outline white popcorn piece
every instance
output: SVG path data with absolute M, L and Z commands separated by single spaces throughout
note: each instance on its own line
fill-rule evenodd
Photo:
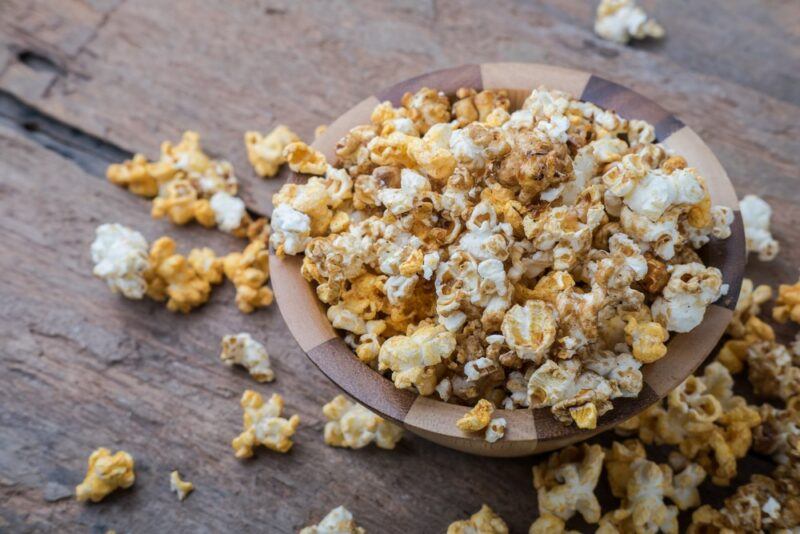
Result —
M 176 493 L 180 501 L 183 501 L 194 489 L 193 483 L 182 480 L 178 471 L 177 470 L 170 473 L 170 490 Z
M 506 313 L 502 323 L 502 331 L 506 341 L 519 357 L 526 360 L 541 361 L 545 354 L 555 340 L 557 323 L 556 318 L 556 312 L 550 304 L 539 300 L 528 300 L 524 306 L 515 305 Z
M 257 341 L 248 333 L 241 333 L 233 335 L 226 335 L 222 340 L 220 357 L 223 363 L 231 367 L 236 364 L 245 367 L 253 378 L 260 382 L 270 382 L 274 380 L 275 376 L 270 363 L 270 359 L 265 347 Z
M 403 429 L 385 420 L 359 404 L 349 401 L 344 395 L 339 395 L 323 407 L 323 412 L 329 420 L 325 425 L 324 434 L 324 440 L 326 444 L 336 447 L 344 447 L 354 449 L 360 449 L 374 442 L 379 448 L 388 449 L 394 449 L 398 441 L 402 438 Z
M 210 206 L 214 212 L 216 223 L 220 230 L 230 233 L 238 229 L 241 225 L 246 213 L 245 203 L 241 199 L 223 191 L 219 191 L 212 196 L 210 200 Z
M 533 467 L 534 483 L 537 493 L 540 513 L 549 513 L 566 521 L 579 512 L 587 523 L 599 522 L 601 509 L 594 492 L 602 470 L 605 454 L 601 446 L 583 444 L 577 447 L 573 446 L 552 454 L 547 461 Z
M 699 263 L 669 266 L 670 279 L 663 291 L 662 295 L 655 300 L 652 306 L 653 316 L 669 330 L 676 332 L 688 332 L 701 323 L 707 307 L 727 292 L 727 285 L 722 284 L 722 274 L 718 269 L 711 267 L 706 267 Z
M 432 367 L 450 356 L 455 349 L 456 343 L 455 337 L 443 327 L 438 326 L 422 326 L 409 336 L 395 336 L 386 340 L 381 348 L 379 356 L 379 370 L 389 369 L 393 373 L 392 378 L 397 388 L 407 388 L 413 386 L 423 395 L 428 395 L 432 393 L 436 385 L 436 377 Z
M 276 250 L 280 249 L 286 254 L 295 255 L 303 252 L 309 240 L 310 230 L 310 218 L 305 214 L 292 208 L 287 204 L 279 204 L 273 211 L 271 222 L 272 232 L 270 236 L 270 243 Z
M 596 34 L 604 39 L 622 44 L 628 43 L 631 38 L 642 39 L 646 37 L 659 38 L 663 37 L 665 33 L 663 28 L 654 20 L 648 17 L 646 13 L 632 0 L 601 0 L 597 10 L 594 28 Z
M 490 443 L 493 443 L 498 441 L 504 437 L 507 424 L 506 419 L 501 417 L 491 419 L 485 433 L 485 440 Z
M 148 255 L 148 244 L 144 237 L 138 232 L 119 224 L 103 224 L 96 229 L 96 237 L 91 246 L 91 254 L 94 265 L 93 274 L 106 281 L 113 293 L 122 293 L 125 297 L 133 299 L 142 299 L 147 287 L 143 272 L 150 266 Z
M 638 214 L 643 215 L 652 221 L 657 222 L 666 210 L 677 205 L 693 205 L 704 199 L 706 193 L 697 175 L 693 169 L 680 169 L 669 174 L 656 170 L 651 170 L 637 183 L 631 192 L 624 197 L 625 204 L 633 211 Z
M 366 534 L 365 529 L 357 526 L 352 514 L 344 506 L 340 506 L 330 511 L 318 524 L 306 527 L 300 530 L 300 534 Z
M 776 257 L 779 251 L 779 244 L 772 236 L 770 232 L 770 222 L 772 211 L 768 203 L 756 195 L 746 195 L 739 203 L 745 231 L 747 251 L 757 253 L 760 261 L 771 261 Z
M 262 445 L 276 452 L 285 453 L 289 451 L 293 444 L 291 439 L 299 425 L 300 419 L 298 415 L 294 415 L 287 419 L 281 417 L 284 404 L 283 398 L 278 394 L 274 394 L 265 402 L 260 394 L 251 390 L 246 390 L 239 402 L 243 410 L 243 432 L 232 440 L 231 444 L 237 458 L 243 459 L 251 457 L 255 446 Z

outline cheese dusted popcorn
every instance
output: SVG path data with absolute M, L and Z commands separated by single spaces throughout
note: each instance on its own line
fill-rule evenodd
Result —
M 186 257 L 176 253 L 176 243 L 170 238 L 165 236 L 158 239 L 152 244 L 149 255 L 150 264 L 144 276 L 147 281 L 147 295 L 155 300 L 161 301 L 166 300 L 168 310 L 173 311 L 187 313 L 192 309 L 205 303 L 211 295 L 211 285 L 206 277 L 201 276 Z
M 152 172 L 151 165 L 143 154 L 136 153 L 132 159 L 124 161 L 122 164 L 111 164 L 107 169 L 106 175 L 108 180 L 113 183 L 127 188 L 131 192 L 137 195 L 147 197 L 154 197 L 158 192 L 159 186 L 158 182 Z
M 353 127 L 335 146 L 336 161 L 327 162 L 305 146 L 295 146 L 297 160 L 321 165 L 305 183 L 287 183 L 275 194 L 270 245 L 278 256 L 303 254 L 301 274 L 312 285 L 331 322 L 362 362 L 391 377 L 396 386 L 472 408 L 483 398 L 507 409 L 549 408 L 559 421 L 592 430 L 620 397 L 637 397 L 643 386 L 641 367 L 666 356 L 670 332 L 687 332 L 702 323 L 707 307 L 727 292 L 720 270 L 704 265 L 695 250 L 714 239 L 728 237 L 733 211 L 713 204 L 707 181 L 687 160 L 656 143 L 654 126 L 642 120 L 625 118 L 563 92 L 538 87 L 517 110 L 505 91 L 462 88 L 452 98 L 430 87 L 404 95 L 399 106 L 384 101 L 374 108 L 369 123 Z M 493 441 L 501 434 L 486 432 Z
M 778 295 L 772 315 L 775 320 L 781 323 L 785 323 L 790 320 L 796 323 L 800 323 L 800 281 L 792 285 L 781 284 L 778 289 Z
M 261 445 L 277 452 L 284 453 L 289 451 L 293 444 L 291 440 L 301 420 L 298 415 L 294 415 L 287 419 L 280 416 L 284 405 L 283 398 L 278 394 L 273 394 L 266 403 L 260 394 L 251 390 L 245 390 L 240 402 L 243 412 L 243 432 L 231 442 L 236 457 L 241 459 L 252 457 L 254 446 Z
M 484 504 L 479 511 L 472 515 L 469 519 L 457 521 L 450 524 L 447 530 L 447 534 L 508 534 L 509 530 L 507 525 L 504 520 L 493 511 L 488 505 Z
M 550 455 L 547 460 L 533 467 L 534 486 L 537 492 L 540 513 L 550 513 L 566 521 L 579 512 L 587 523 L 596 523 L 600 520 L 601 508 L 594 492 L 602 470 L 605 453 L 599 445 L 583 444 L 579 446 L 571 446 Z
M 467 432 L 473 432 L 482 430 L 490 424 L 492 415 L 494 408 L 490 402 L 482 398 L 478 403 L 461 418 L 457 421 L 456 426 L 461 430 Z
M 287 161 L 283 153 L 286 146 L 294 142 L 300 141 L 300 138 L 285 125 L 279 125 L 265 136 L 256 131 L 248 131 L 243 135 L 249 161 L 258 175 L 265 177 L 272 177 L 276 175 L 280 166 Z
M 324 429 L 324 440 L 326 444 L 331 446 L 358 449 L 362 448 L 374 442 L 378 447 L 385 449 L 393 449 L 401 438 L 403 433 L 401 428 L 376 415 L 361 405 L 350 401 L 343 395 L 339 395 L 323 407 L 323 413 L 328 419 Z
M 134 461 L 130 454 L 124 451 L 119 451 L 112 455 L 108 449 L 101 447 L 94 451 L 89 458 L 87 474 L 83 482 L 76 487 L 75 492 L 77 501 L 87 501 L 98 502 L 105 498 L 108 494 L 120 488 L 125 489 L 133 485 L 135 480 L 134 467 Z
M 183 501 L 194 489 L 194 485 L 190 482 L 182 480 L 179 473 L 177 470 L 170 473 L 170 489 L 177 494 L 180 501 Z
M 770 222 L 772 211 L 768 203 L 756 195 L 746 195 L 739 203 L 746 239 L 747 251 L 757 253 L 760 261 L 771 261 L 776 257 L 779 251 L 779 244 L 772 236 L 770 232 Z
M 300 530 L 300 534 L 366 534 L 365 529 L 357 526 L 351 513 L 344 506 L 340 506 L 330 511 L 317 525 L 305 527 Z
M 236 302 L 238 309 L 244 313 L 250 313 L 259 308 L 271 305 L 274 297 L 272 291 L 266 284 L 269 278 L 269 254 L 265 243 L 261 239 L 250 242 L 242 252 L 231 253 L 224 258 L 223 265 L 225 276 L 236 286 Z
M 327 164 L 325 156 L 308 145 L 300 141 L 294 141 L 285 146 L 283 152 L 283 156 L 288 163 L 291 170 L 295 172 L 317 175 L 324 175 L 326 170 Z
M 94 265 L 93 274 L 106 281 L 112 292 L 118 292 L 131 299 L 140 299 L 144 296 L 147 286 L 144 274 L 149 265 L 147 241 L 140 233 L 119 224 L 103 224 L 96 228 L 96 237 L 91 246 L 91 254 Z
M 646 13 L 632 0 L 601 0 L 596 13 L 596 18 L 594 27 L 595 33 L 604 39 L 622 44 L 628 43 L 631 38 L 642 39 L 646 37 L 659 38 L 663 37 L 665 33 L 664 29 L 654 20 L 648 17 Z
M 222 338 L 220 359 L 227 365 L 232 366 L 236 364 L 245 367 L 253 378 L 259 382 L 270 382 L 274 380 L 275 376 L 270 364 L 270 359 L 265 347 L 260 343 L 252 338 L 249 333 L 240 333 L 235 335 L 228 335 Z

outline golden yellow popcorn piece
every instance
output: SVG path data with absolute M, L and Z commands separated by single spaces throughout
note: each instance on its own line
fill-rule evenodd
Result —
M 273 300 L 273 292 L 266 284 L 269 278 L 268 252 L 265 242 L 260 241 L 253 241 L 240 253 L 231 253 L 224 258 L 223 265 L 225 276 L 236 286 L 236 302 L 238 309 L 244 313 L 250 313 L 259 308 L 270 305 Z
M 415 124 L 420 132 L 424 134 L 435 124 L 449 122 L 451 117 L 450 112 L 450 104 L 448 98 L 442 93 L 430 88 L 424 87 L 413 94 L 409 93 L 404 94 L 401 100 L 402 105 L 408 110 L 409 117 Z
M 151 214 L 153 218 L 160 218 L 166 216 L 173 224 L 183 225 L 196 220 L 205 227 L 213 227 L 216 223 L 215 215 L 208 200 L 203 198 L 198 198 L 198 192 L 189 181 L 181 180 L 174 180 L 167 183 L 162 189 L 158 197 L 153 200 Z
M 785 323 L 789 320 L 800 324 L 800 281 L 793 285 L 781 284 L 778 290 L 778 296 L 772 313 L 773 319 L 781 323 Z
M 258 175 L 265 177 L 271 177 L 276 175 L 280 166 L 287 161 L 283 153 L 286 146 L 291 143 L 300 141 L 300 138 L 285 125 L 279 125 L 265 136 L 256 131 L 248 131 L 243 135 L 249 161 Z
M 260 343 L 252 338 L 250 334 L 244 332 L 234 335 L 227 335 L 223 337 L 221 344 L 221 352 L 220 357 L 223 363 L 231 367 L 235 364 L 245 367 L 253 378 L 259 382 L 270 382 L 274 380 L 275 376 L 271 366 L 270 359 L 265 347 Z
M 314 135 L 315 139 L 319 137 L 324 134 L 327 130 L 329 126 L 325 124 L 321 124 L 316 127 L 314 131 Z
M 177 470 L 170 472 L 170 489 L 177 494 L 180 501 L 183 501 L 194 489 L 194 485 L 190 482 L 182 480 L 178 471 Z
M 327 163 L 324 155 L 302 141 L 295 141 L 286 145 L 283 151 L 283 156 L 286 160 L 291 170 L 295 172 L 316 175 L 324 175 L 327 167 Z
M 669 336 L 667 330 L 659 322 L 638 322 L 636 317 L 629 317 L 625 328 L 626 340 L 632 348 L 632 353 L 635 358 L 643 363 L 651 363 L 665 356 L 667 352 L 667 348 L 665 344 Z
M 631 471 L 634 460 L 641 458 L 646 458 L 646 452 L 642 443 L 638 440 L 628 440 L 624 442 L 613 442 L 611 448 L 607 453 L 605 459 L 605 467 L 612 493 L 616 497 L 621 498 L 627 496 L 627 485 L 632 475 Z
M 474 514 L 468 519 L 454 522 L 449 525 L 447 530 L 447 534 L 508 534 L 509 530 L 507 525 L 503 519 L 499 516 L 487 505 L 483 504 L 480 510 Z
M 542 514 L 548 513 L 567 521 L 576 513 L 580 513 L 587 523 L 597 523 L 600 518 L 601 509 L 594 492 L 601 472 L 605 455 L 601 446 L 583 444 L 581 445 L 568 447 L 550 455 L 547 461 L 533 467 L 534 486 L 537 491 L 539 509 Z
M 133 485 L 135 480 L 134 467 L 134 461 L 130 454 L 124 451 L 119 451 L 113 455 L 108 449 L 101 447 L 94 451 L 89 458 L 87 473 L 83 482 L 76 487 L 76 500 L 98 502 L 118 488 L 126 489 Z
M 293 444 L 291 440 L 301 420 L 297 414 L 287 420 L 281 416 L 284 404 L 283 398 L 278 394 L 273 394 L 266 403 L 260 394 L 251 390 L 245 390 L 240 402 L 244 412 L 243 417 L 243 425 L 244 431 L 231 442 L 237 458 L 250 458 L 253 454 L 253 448 L 259 444 L 277 452 L 284 453 L 289 451 Z
M 370 160 L 376 165 L 405 167 L 411 169 L 416 168 L 416 161 L 410 153 L 412 144 L 419 142 L 418 138 L 396 131 L 385 137 L 375 137 L 369 141 L 367 148 Z
M 403 430 L 373 413 L 361 405 L 350 401 L 343 395 L 339 395 L 323 407 L 323 413 L 328 419 L 324 431 L 324 440 L 327 445 L 355 449 L 363 448 L 373 442 L 379 447 L 385 449 L 394 449 L 398 441 L 402 438 Z
M 147 295 L 156 300 L 162 301 L 167 299 L 167 308 L 171 311 L 179 311 L 186 314 L 192 309 L 205 303 L 210 296 L 211 287 L 208 281 L 199 275 L 186 257 L 175 253 L 176 243 L 170 238 L 165 236 L 158 239 L 152 244 L 149 255 L 150 267 L 145 271 L 144 275 L 147 282 Z
M 158 183 L 154 177 L 150 174 L 149 163 L 146 157 L 142 154 L 137 153 L 131 160 L 127 160 L 120 164 L 112 164 L 107 168 L 106 175 L 108 180 L 115 184 L 128 188 L 128 190 L 137 195 L 147 197 L 152 197 L 158 194 Z
M 579 531 L 567 530 L 565 526 L 565 521 L 555 515 L 544 512 L 529 526 L 528 534 L 575 534 Z M 614 530 L 611 534 L 618 534 Z M 601 521 L 601 529 L 602 527 L 602 519 Z M 601 532 L 598 528 L 597 532 Z
M 192 249 L 187 257 L 188 262 L 192 268 L 196 271 L 199 277 L 210 284 L 214 285 L 222 282 L 223 274 L 223 259 L 216 256 L 213 250 L 205 246 L 204 248 Z
M 342 505 L 330 511 L 317 525 L 306 527 L 300 530 L 300 534 L 366 534 L 365 529 L 357 526 L 351 513 Z
M 477 404 L 456 422 L 456 426 L 461 430 L 465 432 L 476 432 L 485 428 L 489 425 L 494 408 L 491 402 L 484 399 L 480 399 Z
M 455 349 L 456 341 L 454 336 L 441 325 L 433 326 L 427 325 L 421 327 L 408 336 L 395 336 L 386 340 L 381 347 L 379 355 L 379 370 L 389 369 L 393 372 L 392 379 L 398 388 L 408 388 L 414 386 L 423 395 L 428 395 L 432 393 L 436 384 L 436 376 L 433 367 L 449 357 Z

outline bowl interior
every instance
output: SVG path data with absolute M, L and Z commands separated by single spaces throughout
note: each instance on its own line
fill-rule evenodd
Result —
M 453 95 L 459 87 L 508 89 L 513 109 L 518 109 L 532 89 L 542 85 L 616 111 L 625 118 L 646 120 L 655 126 L 658 141 L 681 155 L 706 178 L 713 204 L 729 206 L 735 214 L 731 237 L 725 240 L 713 240 L 699 252 L 706 265 L 719 268 L 729 289 L 727 294 L 707 309 L 703 322 L 689 333 L 671 335 L 667 355 L 653 364 L 643 366 L 644 388 L 636 399 L 614 399 L 614 409 L 600 418 L 596 430 L 582 430 L 556 422 L 547 408 L 531 410 L 496 410 L 508 423 L 506 437 L 492 445 L 480 436 L 463 434 L 454 424 L 469 408 L 420 396 L 410 391 L 396 389 L 391 381 L 359 361 L 330 324 L 313 289 L 300 275 L 302 256 L 278 258 L 271 251 L 270 266 L 273 289 L 282 314 L 291 332 L 309 358 L 333 381 L 356 400 L 383 416 L 430 440 L 455 449 L 488 456 L 519 456 L 552 450 L 589 437 L 610 428 L 647 408 L 679 384 L 703 362 L 722 335 L 733 313 L 743 276 L 746 257 L 743 225 L 735 192 L 723 167 L 697 134 L 660 106 L 628 88 L 586 72 L 539 64 L 494 63 L 463 66 L 434 72 L 401 82 L 365 99 L 338 118 L 312 145 L 335 162 L 335 143 L 353 127 L 370 122 L 370 114 L 375 105 L 387 99 L 397 106 L 403 94 L 427 86 Z M 289 182 L 305 183 L 305 175 L 290 173 Z

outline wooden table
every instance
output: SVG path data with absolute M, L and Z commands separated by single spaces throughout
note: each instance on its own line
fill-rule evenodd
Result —
M 92 276 L 88 250 L 97 224 L 117 221 L 141 230 L 149 240 L 169 233 L 183 250 L 205 244 L 222 254 L 242 247 L 242 242 L 220 233 L 149 219 L 147 202 L 104 180 L 105 165 L 140 150 L 154 157 L 162 139 L 177 140 L 184 129 L 198 130 L 208 151 L 232 160 L 251 200 L 267 203 L 269 185 L 256 178 L 246 161 L 241 133 L 284 122 L 305 136 L 379 88 L 424 71 L 469 62 L 504 61 L 542 62 L 589 70 L 626 84 L 664 105 L 704 137 L 725 166 L 741 194 L 761 194 L 775 209 L 773 228 L 784 249 L 776 262 L 765 264 L 751 258 L 749 275 L 772 284 L 796 280 L 800 249 L 792 247 L 800 221 L 798 173 L 800 166 L 800 4 L 795 0 L 723 0 L 642 2 L 666 27 L 668 39 L 625 47 L 599 40 L 592 32 L 594 2 L 411 2 L 239 1 L 1 0 L 0 9 L 0 337 L 0 531 L 156 532 L 249 531 L 294 532 L 344 503 L 369 532 L 439 532 L 488 503 L 507 520 L 513 532 L 525 532 L 537 513 L 530 469 L 536 459 L 490 460 L 459 454 L 408 435 L 395 451 L 334 449 L 323 445 L 321 406 L 338 392 L 307 360 L 287 332 L 276 307 L 247 316 L 236 311 L 230 284 L 216 290 L 209 304 L 189 316 L 172 315 L 161 304 L 120 299 Z M 288 456 L 260 451 L 254 460 L 236 461 L 228 443 L 241 430 L 239 395 L 247 387 L 285 395 L 288 412 L 302 416 L 295 447 Z M 89 453 L 99 445 L 128 450 L 136 457 L 136 485 L 98 505 L 78 504 L 69 495 L 82 478 Z M 217 360 L 221 336 L 247 330 L 266 342 L 278 377 L 272 385 L 257 385 L 243 372 L 228 369 Z M 198 489 L 182 504 L 169 491 L 168 474 L 178 468 Z M 742 474 L 769 468 L 762 458 L 745 459 Z M 709 488 L 716 501 L 730 490 Z

